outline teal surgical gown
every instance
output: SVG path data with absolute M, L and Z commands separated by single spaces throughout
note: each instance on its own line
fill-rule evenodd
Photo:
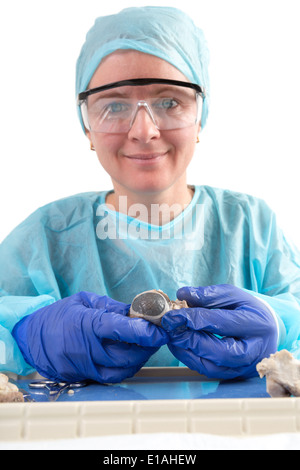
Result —
M 0 245 L 0 370 L 25 375 L 34 371 L 25 362 L 11 334 L 14 325 L 22 318 L 40 308 L 62 298 L 84 290 L 108 296 L 119 301 L 130 303 L 136 294 L 149 289 L 161 289 L 175 300 L 177 288 L 187 285 L 193 286 L 229 283 L 247 289 L 267 302 L 276 314 L 279 327 L 278 349 L 288 348 L 297 358 L 298 348 L 300 352 L 300 256 L 297 250 L 288 243 L 277 224 L 275 215 L 263 201 L 248 195 L 206 186 L 197 186 L 192 201 L 179 216 L 163 226 L 156 226 L 139 221 L 132 207 L 130 216 L 115 212 L 105 204 L 107 192 L 94 192 L 79 194 L 53 202 L 37 210 L 16 228 Z M 178 362 L 165 345 L 148 361 L 147 365 L 164 366 L 177 366 Z

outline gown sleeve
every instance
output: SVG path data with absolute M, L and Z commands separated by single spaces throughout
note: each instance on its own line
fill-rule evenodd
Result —
M 261 219 L 261 228 L 263 225 L 263 230 L 260 229 L 260 235 L 255 235 L 252 247 L 250 242 L 250 250 L 252 250 L 252 267 L 253 279 L 255 276 L 254 288 L 252 293 L 267 303 L 276 316 L 279 329 L 278 350 L 287 349 L 292 352 L 295 357 L 300 359 L 300 254 L 298 250 L 292 242 L 288 241 L 280 227 L 278 226 L 275 215 L 263 201 L 259 215 L 256 213 L 256 225 Z
M 31 366 L 26 363 L 11 333 L 16 323 L 26 316 L 43 307 L 52 303 L 59 298 L 59 294 L 52 269 L 50 263 L 47 242 L 45 235 L 45 229 L 39 218 L 39 213 L 35 213 L 15 229 L 11 233 L 0 245 L 0 372 L 12 372 L 18 375 L 28 375 L 34 371 Z

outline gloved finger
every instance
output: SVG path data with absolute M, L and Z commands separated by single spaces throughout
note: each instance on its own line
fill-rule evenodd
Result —
M 94 344 L 91 352 L 91 356 L 94 363 L 106 367 L 119 367 L 124 368 L 133 367 L 137 364 L 146 362 L 150 357 L 153 354 L 158 350 L 158 348 L 150 347 L 145 348 L 138 345 L 120 342 L 104 339 L 101 345 Z
M 214 285 L 203 287 L 192 287 L 188 286 L 180 288 L 177 292 L 177 296 L 179 300 L 186 300 L 190 307 L 220 308 L 229 308 L 234 309 L 249 303 L 253 303 L 253 305 L 259 304 L 259 300 L 247 292 L 235 286 L 226 284 L 219 285 Z
M 176 329 L 188 329 L 196 331 L 204 330 L 222 336 L 239 337 L 243 337 L 264 335 L 266 331 L 270 326 L 266 320 L 263 313 L 259 313 L 255 310 L 247 308 L 247 310 L 239 309 L 234 310 L 222 309 L 208 309 L 199 307 L 197 308 L 185 308 L 178 310 L 173 310 L 166 313 L 162 319 L 161 325 L 167 332 L 171 332 Z
M 242 340 L 230 337 L 219 338 L 209 333 L 203 332 L 183 331 L 185 332 L 175 333 L 171 338 L 170 343 L 185 350 L 192 351 L 195 356 L 206 359 L 221 367 L 226 367 L 235 368 L 244 366 L 248 366 L 256 361 L 260 357 L 264 347 L 264 342 L 262 338 L 250 338 L 246 340 Z
M 169 343 L 168 347 L 173 355 L 189 368 L 198 372 L 204 375 L 209 378 L 222 379 L 228 380 L 237 378 L 248 377 L 246 378 L 257 376 L 255 365 L 249 365 L 242 367 L 235 368 L 219 366 L 215 364 L 211 361 L 207 359 L 197 356 L 190 350 L 186 350 Z
M 159 347 L 168 343 L 168 334 L 161 328 L 143 319 L 137 318 L 131 318 L 127 316 L 122 316 L 114 313 L 104 312 L 99 314 L 95 311 L 93 322 L 93 330 L 99 339 L 105 338 L 123 342 L 132 343 L 147 347 Z
M 80 303 L 82 303 L 85 307 L 90 308 L 102 310 L 102 309 L 108 312 L 113 312 L 117 314 L 126 315 L 128 314 L 130 308 L 130 304 L 126 304 L 118 301 L 116 301 L 107 296 L 101 296 L 94 293 L 87 292 L 79 292 L 76 296 L 76 300 Z

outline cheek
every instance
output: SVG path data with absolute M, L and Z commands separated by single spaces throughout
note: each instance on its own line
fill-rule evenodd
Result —
M 176 156 L 179 158 L 182 165 L 187 166 L 192 159 L 195 151 L 196 142 L 197 138 L 197 131 L 192 128 L 185 129 L 178 130 L 175 134 L 174 130 L 174 135 L 172 141 L 174 148 Z
M 98 159 L 100 163 L 106 171 L 110 174 L 113 170 L 116 163 L 116 160 L 119 150 L 123 144 L 124 140 L 124 137 L 117 135 L 102 134 L 98 134 L 92 139 L 97 155 Z

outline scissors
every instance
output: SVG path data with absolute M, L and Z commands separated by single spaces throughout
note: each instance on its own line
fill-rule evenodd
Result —
M 73 389 L 80 388 L 87 386 L 87 382 L 84 381 L 71 383 L 65 382 L 61 382 L 50 380 L 44 379 L 46 380 L 40 380 L 29 383 L 29 388 L 36 389 L 47 389 L 49 392 L 49 401 L 56 401 L 63 392 L 69 389 Z

